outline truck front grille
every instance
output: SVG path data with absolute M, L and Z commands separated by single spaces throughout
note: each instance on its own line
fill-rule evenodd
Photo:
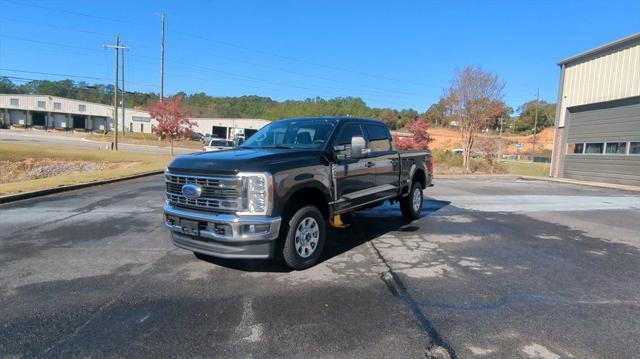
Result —
M 175 206 L 207 211 L 226 212 L 234 212 L 242 209 L 242 181 L 236 177 L 230 176 L 197 176 L 169 173 L 165 173 L 166 195 L 167 200 Z M 200 197 L 196 198 L 188 198 L 182 194 L 182 187 L 186 184 L 196 184 L 200 186 L 202 190 Z

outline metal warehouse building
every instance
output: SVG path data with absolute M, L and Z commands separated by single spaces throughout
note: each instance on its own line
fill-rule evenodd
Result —
M 552 177 L 559 177 L 631 185 L 640 185 L 640 32 L 559 62 L 561 70 L 551 172 Z
M 45 130 L 98 132 L 109 131 L 113 129 L 113 106 L 53 96 L 43 95 L 13 94 L 0 94 L 0 127 L 32 128 Z M 205 134 L 214 134 L 219 137 L 232 139 L 239 135 L 248 137 L 270 122 L 262 119 L 206 118 L 189 118 L 198 124 L 193 130 Z M 151 118 L 147 112 L 128 108 L 124 112 L 124 120 L 125 131 L 151 133 L 153 127 L 157 125 L 157 121 Z M 119 124 L 122 125 L 122 108 L 118 110 Z

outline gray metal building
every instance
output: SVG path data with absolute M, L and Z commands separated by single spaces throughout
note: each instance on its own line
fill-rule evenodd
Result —
M 551 176 L 630 185 L 640 185 L 640 32 L 559 62 L 561 73 L 555 128 L 551 172 Z

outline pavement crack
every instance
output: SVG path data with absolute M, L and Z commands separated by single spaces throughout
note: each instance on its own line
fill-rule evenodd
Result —
M 145 273 L 151 270 L 157 262 L 173 251 L 171 250 L 154 262 L 150 264 L 148 268 L 138 274 L 135 280 L 129 281 L 127 283 L 117 295 L 103 304 L 83 323 L 77 327 L 75 329 L 71 334 L 62 338 L 55 343 L 48 347 L 43 351 L 41 356 L 45 356 L 54 349 L 72 340 L 102 313 L 117 301 L 123 297 L 123 295 L 135 287 L 143 278 Z
M 425 333 L 429 340 L 425 354 L 427 359 L 436 358 L 449 358 L 454 359 L 458 358 L 456 353 L 449 343 L 447 343 L 431 322 L 427 316 L 420 308 L 418 303 L 408 291 L 406 286 L 373 242 L 369 240 L 368 244 L 372 247 L 378 258 L 388 270 L 380 273 L 380 277 L 394 296 L 399 297 L 408 305 L 414 317 L 419 323 L 421 328 Z

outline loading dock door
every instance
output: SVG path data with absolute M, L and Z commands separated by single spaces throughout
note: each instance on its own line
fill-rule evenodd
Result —
M 582 180 L 633 185 L 640 185 L 640 156 L 634 154 L 614 153 L 602 153 L 606 143 L 625 143 L 628 147 L 630 142 L 640 142 L 640 97 L 574 107 L 568 109 L 568 120 L 566 124 L 567 136 L 566 142 L 568 145 L 585 144 L 586 149 L 583 154 L 566 153 L 567 148 L 563 149 L 565 154 L 563 170 L 564 177 Z
M 46 114 L 41 112 L 32 112 L 31 114 L 33 127 L 34 126 L 40 126 L 45 127 L 46 125 Z
M 247 139 L 259 130 L 251 129 L 244 129 L 245 136 L 245 140 Z
M 227 127 L 216 126 L 212 126 L 212 136 L 216 136 L 220 138 L 227 138 Z
M 85 129 L 86 127 L 86 117 L 84 116 L 73 116 L 73 128 L 76 129 Z

